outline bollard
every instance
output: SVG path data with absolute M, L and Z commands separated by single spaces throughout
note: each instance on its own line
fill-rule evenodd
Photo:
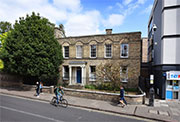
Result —
M 145 98 L 146 94 L 144 92 L 142 99 L 142 104 L 145 104 Z
M 152 86 L 149 91 L 149 106 L 154 106 L 154 88 Z
M 50 93 L 53 94 L 54 92 L 54 87 L 52 86 L 50 86 Z

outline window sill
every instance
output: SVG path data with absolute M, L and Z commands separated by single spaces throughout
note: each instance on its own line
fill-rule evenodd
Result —
M 95 79 L 89 79 L 89 81 L 91 81 L 95 82 L 97 80 Z
M 106 59 L 111 59 L 113 57 L 103 57 Z
M 123 56 L 119 57 L 123 59 L 128 59 L 130 57 L 121 57 Z
M 89 57 L 92 59 L 96 59 L 98 57 Z

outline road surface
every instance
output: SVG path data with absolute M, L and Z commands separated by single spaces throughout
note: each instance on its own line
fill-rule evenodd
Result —
M 112 114 L 85 109 L 81 109 L 69 106 L 68 108 L 56 107 L 46 102 L 39 101 L 27 99 L 23 98 L 0 94 L 0 121 L 3 122 L 7 121 L 10 122 L 18 122 L 20 121 L 25 122 L 23 121 L 30 122 L 63 122 L 68 121 L 77 122 L 82 121 L 82 122 L 86 121 L 93 122 L 111 122 L 118 121 L 127 122 L 141 122 L 146 121 L 146 120 L 128 116 L 123 116 Z

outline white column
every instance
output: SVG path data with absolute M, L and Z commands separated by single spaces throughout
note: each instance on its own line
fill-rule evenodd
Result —
M 86 76 L 85 73 L 86 75 L 85 70 L 85 66 L 81 66 L 82 78 L 82 85 L 85 85 L 86 80 Z
M 72 68 L 73 67 L 69 66 L 69 85 L 72 85 Z

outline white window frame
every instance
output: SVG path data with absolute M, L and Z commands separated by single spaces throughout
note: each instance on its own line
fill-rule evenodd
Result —
M 95 67 L 95 73 L 96 71 L 96 66 L 90 66 L 89 69 L 89 81 L 96 81 L 96 74 L 93 74 L 91 70 L 91 67 Z
M 83 46 L 81 45 L 76 45 L 76 58 L 82 58 L 82 57 L 83 51 L 82 53 L 83 49 L 82 50 Z M 78 47 L 81 47 L 80 50 L 78 50 Z M 77 51 L 81 51 L 79 52 Z M 78 55 L 78 53 L 79 53 L 79 54 Z
M 125 44 L 125 43 L 124 44 L 121 44 L 121 48 L 120 48 L 120 58 L 128 58 L 129 57 L 129 44 L 128 44 L 127 43 Z M 124 51 L 123 51 L 124 50 L 124 46 L 127 46 L 127 56 L 122 56 L 123 53 Z M 123 45 L 125 45 L 123 46 Z
M 63 56 L 66 60 L 67 58 L 68 60 L 69 56 L 67 57 L 65 57 L 65 47 L 70 47 L 68 46 L 63 46 Z M 69 49 L 68 52 L 69 54 Z
M 105 51 L 104 49 L 104 57 L 106 58 L 112 58 L 112 44 L 105 44 L 104 47 Z M 107 57 L 106 53 L 107 54 L 106 52 L 107 46 L 107 45 L 111 45 L 111 56 L 109 57 Z
M 121 82 L 126 83 L 128 82 L 128 68 L 127 66 L 121 66 L 120 69 L 120 78 L 121 76 L 121 75 L 125 75 L 126 78 L 123 78 L 123 80 L 121 80 Z M 122 73 L 122 68 L 125 67 L 127 68 L 126 70 L 126 74 Z M 122 79 L 122 78 L 121 77 L 121 79 Z
M 63 80 L 69 80 L 69 77 L 67 79 L 65 76 L 65 66 L 63 66 Z M 68 71 L 68 76 L 69 76 L 69 72 Z M 68 65 L 67 67 L 69 68 Z
M 97 58 L 97 50 L 97 45 L 90 45 L 90 54 L 90 58 Z M 92 47 L 91 46 L 95 46 L 96 48 L 95 52 L 96 51 L 95 53 L 96 55 L 95 57 L 92 57 L 91 53 L 92 55 L 92 49 L 91 51 Z

